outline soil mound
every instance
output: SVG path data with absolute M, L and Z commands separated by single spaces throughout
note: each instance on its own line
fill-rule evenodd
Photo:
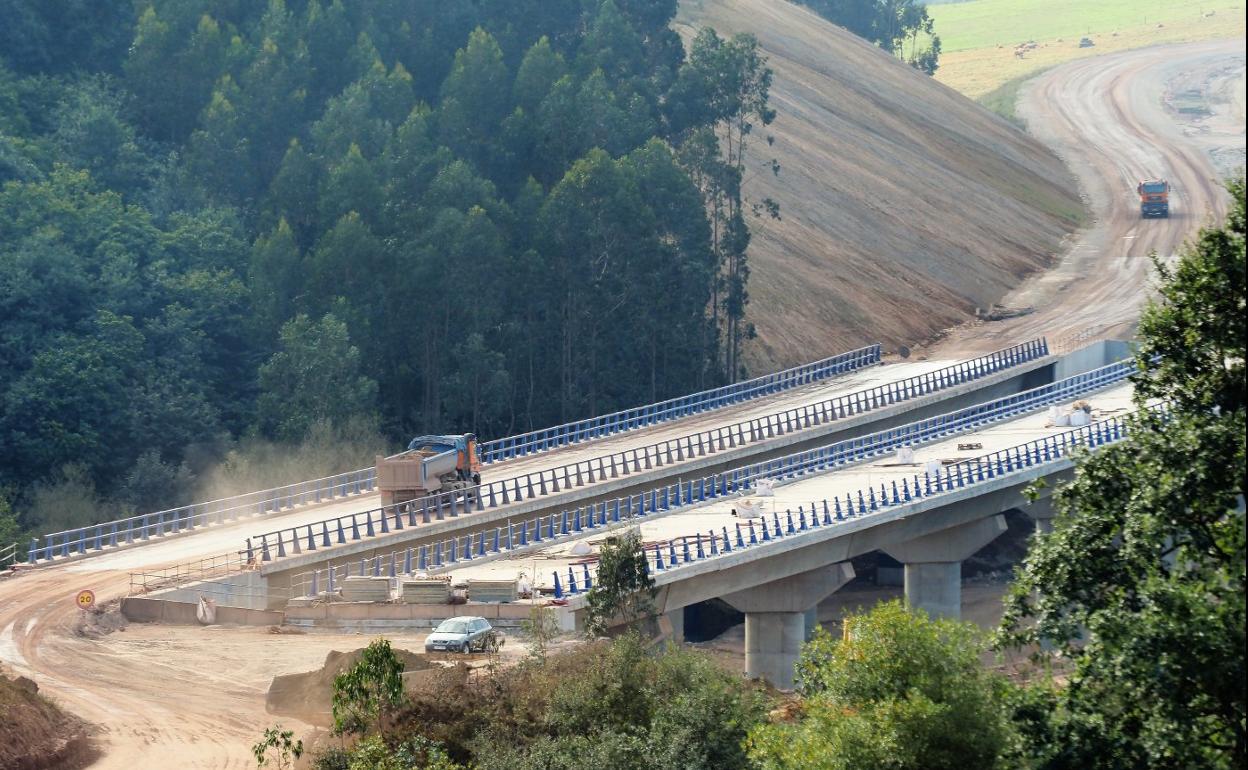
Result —
M 97 605 L 86 611 L 80 613 L 74 627 L 74 632 L 77 636 L 89 638 L 98 638 L 112 633 L 116 631 L 124 631 L 128 625 L 128 621 L 120 610 L 120 599 L 105 604 Z
M 46 768 L 65 768 L 69 770 L 86 766 L 95 758 L 96 754 L 88 738 L 85 726 L 78 720 L 63 713 L 39 695 L 36 682 L 24 677 L 9 679 L 0 672 L 0 768 L 7 770 L 42 770 Z
M 682 0 L 675 27 L 687 39 L 704 26 L 723 34 L 754 33 L 773 70 L 772 105 L 779 113 L 773 125 L 755 127 L 744 191 L 755 202 L 769 197 L 780 203 L 782 220 L 752 218 L 750 301 L 746 312 L 759 337 L 746 351 L 753 370 L 786 366 L 877 340 L 891 350 L 926 340 L 997 302 L 1029 272 L 1047 266 L 1083 213 L 1077 186 L 1057 156 L 1017 127 L 857 37 L 790 2 L 771 0 Z M 772 157 L 781 165 L 778 177 L 770 169 Z
M 358 661 L 363 648 L 347 652 L 331 651 L 320 669 L 303 673 L 274 676 L 266 697 L 266 709 L 268 713 L 296 718 L 313 725 L 329 727 L 333 722 L 332 711 L 333 682 L 336 676 L 350 668 Z M 405 688 L 409 690 L 423 685 L 425 679 L 436 675 L 446 669 L 422 655 L 398 648 L 393 651 L 405 664 L 403 677 Z

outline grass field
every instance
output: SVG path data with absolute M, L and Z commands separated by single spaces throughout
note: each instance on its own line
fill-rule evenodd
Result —
M 1245 0 L 972 0 L 966 2 L 928 5 L 943 47 L 937 79 L 973 98 L 980 98 L 1010 82 L 1071 59 L 1143 46 L 1245 36 Z M 1014 47 L 1030 40 L 1038 45 L 1020 58 L 1015 55 Z M 1078 48 L 1080 37 L 1088 37 L 1096 44 L 1089 48 Z

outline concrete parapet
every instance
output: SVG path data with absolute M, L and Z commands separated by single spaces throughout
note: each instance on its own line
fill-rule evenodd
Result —
M 518 627 L 520 622 L 528 619 L 531 608 L 529 604 L 468 603 L 464 604 L 409 604 L 354 602 L 335 602 L 303 607 L 290 607 L 284 615 L 288 624 L 306 627 L 349 628 L 431 628 L 447 618 L 461 616 L 477 616 L 486 618 L 494 625 L 505 627 Z
M 121 612 L 131 622 L 154 622 L 179 625 L 200 625 L 196 615 L 197 603 L 142 597 L 125 597 L 121 603 Z M 260 626 L 280 625 L 284 620 L 283 612 L 218 606 L 215 611 L 217 624 Z
M 174 602 L 189 602 L 194 606 L 201 596 L 214 601 L 219 608 L 229 607 L 247 609 L 276 609 L 270 600 L 267 579 L 257 571 L 244 571 L 235 574 L 198 582 L 181 587 L 152 593 L 151 597 Z

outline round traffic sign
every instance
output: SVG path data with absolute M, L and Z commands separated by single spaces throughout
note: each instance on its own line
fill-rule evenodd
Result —
M 77 605 L 82 609 L 89 609 L 95 604 L 95 596 L 92 590 L 82 590 L 77 594 L 76 601 Z

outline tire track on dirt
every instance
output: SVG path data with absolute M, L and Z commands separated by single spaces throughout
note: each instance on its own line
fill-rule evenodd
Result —
M 1032 314 L 995 322 L 975 322 L 959 326 L 924 351 L 929 357 L 970 355 L 993 349 L 1011 340 L 1047 335 L 1052 345 L 1076 344 L 1079 338 L 1129 337 L 1134 333 L 1152 275 L 1150 252 L 1170 258 L 1201 224 L 1225 214 L 1228 199 L 1207 154 L 1182 133 L 1177 122 L 1163 110 L 1161 102 L 1166 82 L 1181 70 L 1203 67 L 1213 70 L 1244 58 L 1243 41 L 1219 41 L 1132 51 L 1075 61 L 1040 75 L 1021 91 L 1018 113 L 1027 120 L 1030 130 L 1062 157 L 1080 181 L 1081 192 L 1092 213 L 1092 222 L 1074 238 L 1069 248 L 1054 267 L 1031 277 L 1000 303 L 1013 308 L 1034 307 Z M 1169 219 L 1140 220 L 1135 192 L 1138 179 L 1162 176 L 1172 181 L 1172 215 Z

